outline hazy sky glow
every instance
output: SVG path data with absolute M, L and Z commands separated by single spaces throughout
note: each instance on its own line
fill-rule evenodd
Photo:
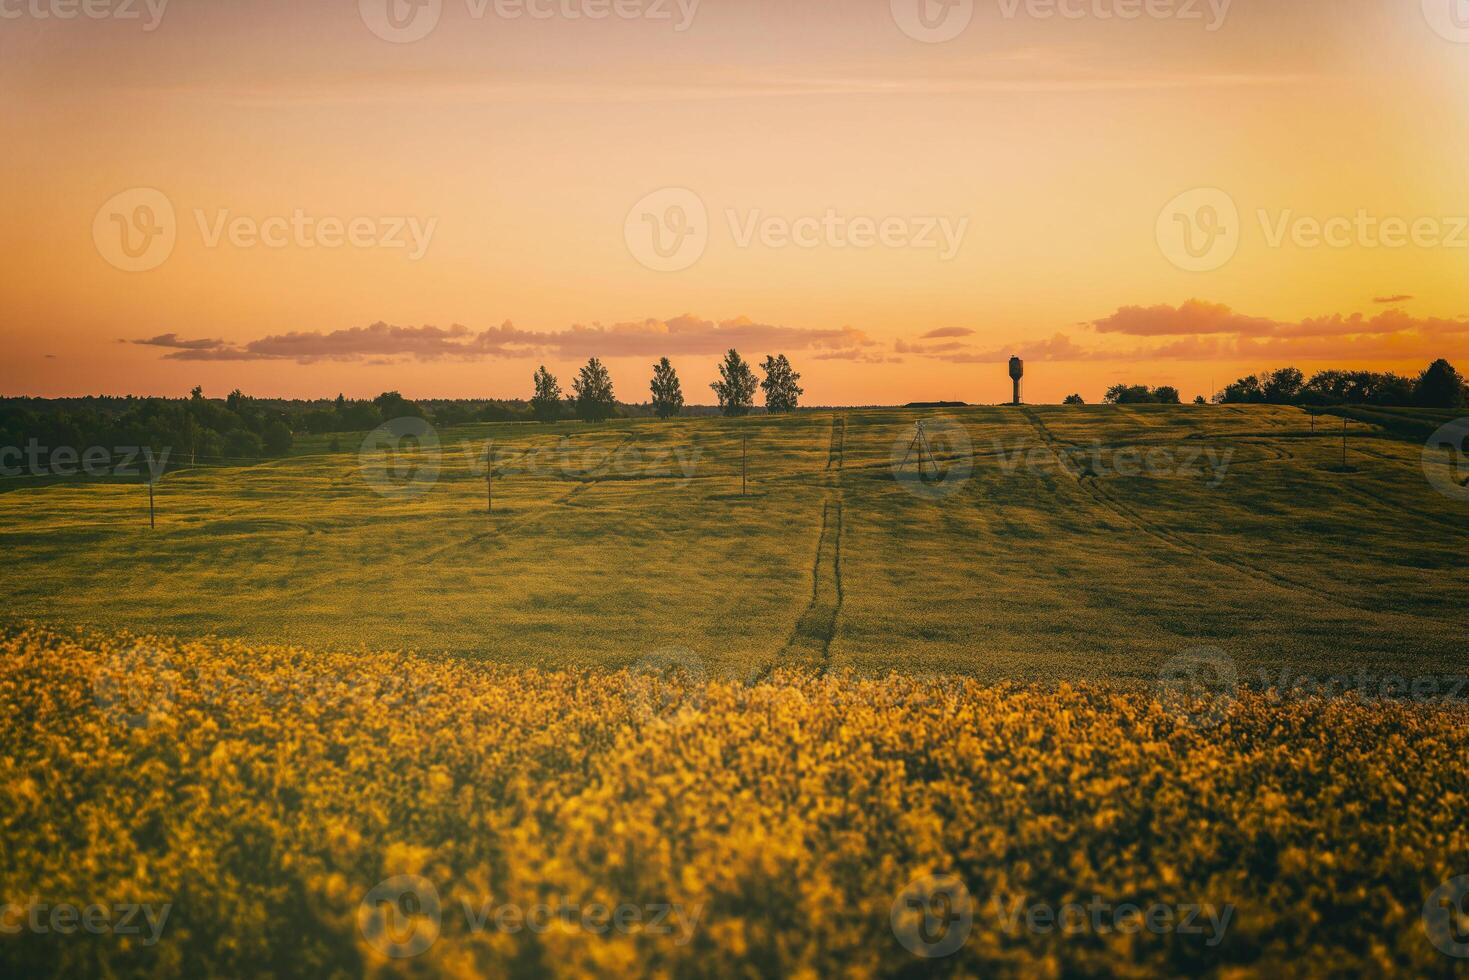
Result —
M 389 387 L 417 397 L 526 397 L 537 363 L 565 376 L 593 353 L 607 358 L 621 398 L 645 400 L 651 362 L 666 352 L 699 402 L 723 348 L 790 355 L 814 405 L 1004 399 L 1009 354 L 1028 358 L 1028 397 L 1052 402 L 1075 390 L 1094 400 L 1114 381 L 1177 385 L 1189 395 L 1282 363 L 1419 370 L 1435 355 L 1469 362 L 1469 17 L 1449 0 L 1213 0 L 977 0 L 948 7 L 930 0 L 448 0 L 309 3 L 215 0 L 0 0 L 0 173 L 0 325 L 6 340 L 3 394 L 182 393 L 199 383 L 212 395 L 369 396 Z

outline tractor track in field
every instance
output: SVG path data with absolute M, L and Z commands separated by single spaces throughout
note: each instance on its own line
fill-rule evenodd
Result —
M 811 597 L 774 662 L 756 677 L 757 682 L 767 679 L 774 670 L 802 656 L 817 663 L 819 673 L 826 674 L 831 666 L 831 652 L 845 598 L 842 570 L 841 548 L 845 525 L 841 479 L 845 456 L 846 418 L 834 419 L 825 473 L 829 485 L 825 490 L 819 536 L 811 574 Z
M 1340 608 L 1377 615 L 1387 614 L 1431 622 L 1435 620 L 1412 613 L 1355 603 L 1338 595 L 1246 562 L 1214 553 L 1169 530 L 1160 527 L 1104 489 L 1094 477 L 1083 477 L 1077 481 L 1079 486 L 1102 508 L 1143 533 L 1172 548 L 1236 573 L 1257 583 L 1308 594 Z M 1057 452 L 1064 448 L 1035 413 L 1027 407 L 1021 411 L 1035 428 L 1048 447 Z
M 839 420 L 833 419 L 833 428 L 827 463 L 825 468 L 827 472 L 840 471 L 844 468 L 845 440 L 847 423 L 845 417 Z
M 1381 494 L 1362 486 L 1347 482 L 1342 482 L 1339 487 L 1384 509 L 1408 517 L 1415 518 L 1429 522 L 1437 528 L 1450 530 L 1458 537 L 1469 535 L 1469 528 L 1453 523 L 1446 515 L 1433 513 L 1393 501 Z

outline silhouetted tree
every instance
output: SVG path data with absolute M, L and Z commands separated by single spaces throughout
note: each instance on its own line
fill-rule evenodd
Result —
M 1073 394 L 1066 397 L 1063 403 L 1064 405 L 1083 406 L 1087 403 L 1080 394 Z
M 534 418 L 541 422 L 552 422 L 561 418 L 562 406 L 562 391 L 556 378 L 542 365 L 534 375 L 535 391 L 530 403 Z
M 721 411 L 727 417 L 748 415 L 753 405 L 753 399 L 758 383 L 751 368 L 734 349 L 730 349 L 719 366 L 721 380 L 711 384 L 711 389 L 716 393 Z
M 1278 405 L 1291 404 L 1297 400 L 1304 385 L 1304 376 L 1301 371 L 1293 367 L 1286 367 L 1272 372 L 1262 385 L 1265 402 Z
M 396 391 L 389 391 L 381 394 L 373 400 L 373 405 L 377 408 L 382 421 L 387 422 L 402 418 L 423 418 L 424 414 L 422 409 L 414 402 L 406 398 Z
M 1223 404 L 1255 404 L 1264 403 L 1265 399 L 1264 387 L 1259 377 L 1254 375 L 1250 375 L 1227 386 L 1221 394 L 1220 399 Z
M 1463 404 L 1465 387 L 1464 380 L 1450 363 L 1444 359 L 1438 359 L 1425 370 L 1416 383 L 1413 395 L 1414 401 L 1418 406 L 1430 408 L 1458 408 Z
M 684 399 L 679 378 L 667 357 L 663 357 L 654 367 L 654 374 L 651 382 L 652 406 L 658 418 L 665 419 L 678 415 L 684 404 Z
M 772 413 L 795 411 L 798 406 L 799 397 L 805 392 L 798 384 L 801 375 L 794 372 L 786 356 L 782 354 L 775 357 L 767 356 L 763 365 L 765 377 L 760 386 L 764 391 L 767 410 Z
M 282 419 L 275 419 L 266 423 L 262 436 L 262 440 L 265 451 L 271 455 L 283 455 L 290 450 L 293 443 L 293 437 L 290 427 Z
M 590 422 L 602 422 L 616 413 L 615 398 L 609 372 L 598 358 L 592 357 L 580 371 L 578 376 L 573 382 L 573 400 L 578 418 Z
M 1105 403 L 1122 405 L 1129 404 L 1149 404 L 1155 401 L 1151 391 L 1144 385 L 1135 385 L 1117 384 L 1108 389 L 1104 398 Z
M 1180 394 L 1177 388 L 1172 386 L 1161 386 L 1154 389 L 1151 393 L 1153 401 L 1158 404 L 1171 405 L 1181 405 L 1181 399 Z

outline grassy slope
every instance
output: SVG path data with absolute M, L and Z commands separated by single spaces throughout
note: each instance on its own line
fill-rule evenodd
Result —
M 1349 473 L 1336 472 L 1341 446 L 1328 419 L 1314 436 L 1305 412 L 1276 408 L 992 409 L 955 410 L 975 451 L 973 478 L 938 500 L 893 480 L 892 454 L 906 448 L 915 420 L 935 413 L 875 410 L 734 421 L 620 422 L 597 427 L 489 425 L 446 431 L 440 479 L 425 496 L 399 500 L 377 495 L 362 477 L 355 438 L 336 454 L 313 442 L 293 458 L 248 468 L 171 473 L 159 486 L 160 527 L 147 530 L 145 489 L 135 483 L 56 486 L 0 493 L 0 539 L 8 556 L 0 593 L 8 617 L 325 647 L 402 647 L 463 652 L 534 665 L 631 665 L 685 647 L 718 675 L 758 677 L 780 663 L 966 672 L 982 677 L 1153 678 L 1164 659 L 1205 643 L 1238 658 L 1248 681 L 1257 667 L 1325 672 L 1366 667 L 1384 673 L 1451 671 L 1460 664 L 1457 615 L 1466 601 L 1464 505 L 1436 494 L 1423 476 L 1419 445 L 1358 425 Z M 1055 451 L 1096 443 L 1179 452 L 1195 447 L 1234 454 L 1220 486 L 1199 472 L 1072 479 L 1055 466 Z M 515 457 L 540 448 L 542 467 L 498 479 L 494 518 L 484 515 L 484 487 L 464 446 L 489 437 Z M 648 456 L 672 447 L 701 454 L 689 481 L 646 473 Z M 619 448 L 640 452 L 645 464 L 597 469 L 596 454 Z M 751 495 L 739 498 L 740 438 L 750 440 Z M 1015 465 L 1022 450 L 1041 465 Z

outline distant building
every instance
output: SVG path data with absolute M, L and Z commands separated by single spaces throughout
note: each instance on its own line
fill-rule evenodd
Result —
M 1022 405 L 1022 381 L 1024 374 L 1024 361 L 1017 356 L 1010 358 L 1009 367 L 1009 375 L 1013 382 L 1013 404 L 1017 406 Z

